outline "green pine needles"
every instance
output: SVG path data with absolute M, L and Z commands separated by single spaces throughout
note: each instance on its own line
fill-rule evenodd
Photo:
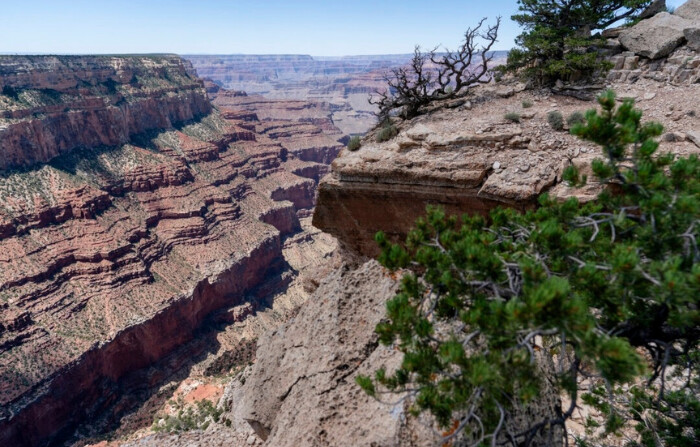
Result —
M 612 65 L 600 57 L 598 49 L 604 46 L 606 42 L 599 34 L 592 34 L 592 30 L 602 30 L 623 19 L 633 19 L 650 4 L 652 0 L 563 0 L 559 1 L 543 0 L 519 0 L 519 13 L 510 17 L 525 29 L 516 39 L 517 47 L 509 53 L 506 69 L 512 71 L 519 70 L 527 78 L 540 85 L 552 85 L 558 80 L 566 82 L 575 82 L 589 80 L 608 70 Z
M 602 146 L 603 157 L 591 165 L 595 177 L 605 188 L 595 201 L 583 204 L 572 198 L 561 203 L 543 195 L 538 208 L 523 214 L 507 209 L 495 209 L 488 220 L 480 216 L 450 217 L 438 208 L 429 208 L 426 218 L 419 219 L 404 246 L 390 244 L 381 232 L 376 237 L 382 249 L 379 262 L 391 271 L 405 269 L 399 293 L 387 303 L 387 317 L 376 329 L 381 343 L 397 347 L 405 356 L 396 371 L 378 370 L 373 378 L 360 376 L 356 382 L 369 394 L 400 393 L 410 402 L 413 414 L 428 412 L 446 432 L 445 441 L 461 445 L 530 445 L 534 439 L 559 436 L 578 405 L 588 405 L 590 438 L 576 440 L 581 444 L 624 431 L 631 445 L 696 446 L 700 439 L 699 323 L 700 279 L 700 160 L 695 156 L 677 158 L 668 154 L 657 154 L 661 125 L 641 122 L 641 114 L 630 100 L 615 108 L 615 96 L 610 90 L 598 98 L 602 111 L 588 110 L 585 123 L 574 126 L 572 133 Z M 545 393 L 566 396 L 564 409 L 544 413 L 518 426 L 515 417 Z M 567 181 L 578 186 L 588 182 L 573 166 L 564 173 Z

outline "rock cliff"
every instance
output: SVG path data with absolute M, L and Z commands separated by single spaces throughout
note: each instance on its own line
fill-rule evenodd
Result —
M 575 194 L 583 200 L 593 197 L 598 188 L 592 185 L 583 190 L 572 190 L 561 183 L 561 173 L 572 162 L 584 170 L 598 154 L 598 149 L 569 135 L 566 120 L 575 112 L 583 112 L 596 106 L 595 100 L 570 97 L 571 92 L 526 91 L 521 84 L 482 87 L 470 101 L 444 104 L 426 114 L 408 122 L 396 122 L 397 136 L 386 142 L 377 142 L 378 128 L 364 137 L 360 149 L 354 152 L 345 149 L 333 163 L 331 174 L 324 178 L 319 187 L 319 203 L 314 214 L 314 225 L 338 238 L 339 242 L 352 253 L 368 256 L 377 255 L 377 249 L 373 237 L 380 229 L 396 240 L 402 238 L 418 216 L 423 214 L 427 205 L 440 205 L 453 213 L 475 212 L 486 214 L 495 206 L 507 206 L 522 210 L 535 206 L 539 195 L 546 192 L 561 198 Z M 697 105 L 692 99 L 699 95 L 700 55 L 684 44 L 669 56 L 656 62 L 625 52 L 615 55 L 612 60 L 620 67 L 611 71 L 607 85 L 618 93 L 620 99 L 635 98 L 646 119 L 662 122 L 667 130 L 660 148 L 682 154 L 695 153 L 699 123 Z M 548 114 L 561 113 L 563 127 L 558 132 L 548 124 Z M 505 115 L 518 117 L 515 121 Z
M 316 124 L 291 114 L 274 121 L 259 118 L 263 108 L 232 104 L 213 109 L 203 85 L 188 63 L 174 56 L 35 57 L 0 57 L 0 152 L 0 357 L 0 445 L 39 446 L 69 438 L 79 421 L 118 418 L 137 404 L 129 393 L 155 388 L 171 373 L 186 364 L 192 355 L 212 348 L 200 346 L 182 350 L 215 311 L 243 304 L 247 292 L 257 290 L 264 298 L 267 282 L 278 284 L 282 273 L 294 274 L 282 253 L 319 235 L 301 228 L 313 205 L 316 182 L 340 148 L 340 131 L 328 122 Z
M 156 388 L 195 356 L 204 353 L 206 370 L 236 373 L 218 404 L 223 417 L 199 429 L 179 434 L 145 432 L 128 439 L 129 446 L 290 445 L 431 445 L 436 439 L 428 421 L 406 418 L 404 406 L 380 404 L 361 393 L 353 377 L 399 361 L 396 351 L 379 346 L 372 329 L 383 316 L 384 302 L 395 292 L 396 280 L 367 258 L 377 254 L 373 236 L 380 229 L 399 240 L 429 203 L 441 205 L 454 213 L 486 213 L 498 204 L 523 209 L 535 206 L 538 195 L 593 197 L 598 186 L 576 191 L 561 183 L 561 171 L 572 162 L 585 172 L 599 150 L 548 124 L 549 112 L 570 115 L 596 106 L 591 94 L 608 85 L 622 98 L 635 98 L 645 117 L 665 125 L 661 150 L 681 154 L 700 153 L 698 59 L 692 25 L 665 55 L 654 56 L 649 42 L 636 49 L 623 36 L 635 27 L 610 34 L 609 48 L 615 66 L 605 84 L 585 89 L 525 90 L 522 85 L 503 83 L 477 88 L 471 100 L 445 103 L 414 120 L 396 123 L 397 136 L 378 143 L 375 130 L 364 137 L 359 151 L 343 150 L 329 169 L 328 165 L 340 150 L 339 110 L 356 110 L 320 96 L 311 101 L 248 94 L 197 81 L 186 63 L 166 56 L 159 63 L 180 66 L 182 88 L 162 93 L 169 70 L 151 71 L 140 95 L 126 95 L 131 88 L 108 77 L 86 89 L 114 114 L 139 98 L 163 113 L 143 112 L 160 124 L 123 132 L 115 143 L 94 143 L 114 129 L 124 129 L 132 112 L 82 120 L 70 142 L 45 144 L 70 112 L 78 102 L 70 91 L 56 95 L 73 77 L 102 79 L 77 58 L 62 60 L 77 73 L 27 75 L 23 85 L 7 83 L 0 100 L 31 112 L 4 117 L 3 131 L 14 125 L 22 137 L 8 140 L 7 154 L 15 154 L 0 175 L 0 417 L 0 445 L 36 445 L 69 437 L 78 421 L 96 413 L 115 420 L 138 404 L 133 393 Z M 213 104 L 191 115 L 170 113 L 171 94 L 186 102 L 194 94 L 210 94 Z M 315 204 L 314 225 L 338 238 L 348 261 L 336 269 L 329 237 L 307 227 Z M 281 64 L 290 74 L 313 62 L 297 56 L 263 63 Z M 649 17 L 635 26 L 654 28 L 680 22 L 660 14 Z M 556 411 L 560 398 L 545 391 L 535 411 Z M 330 272 L 325 279 L 296 277 L 309 266 Z M 692 22 L 697 0 L 674 14 Z M 207 325 L 215 326 L 215 348 L 202 341 Z M 250 83 L 268 82 L 252 70 L 239 78 Z M 232 70 L 225 66 L 206 75 L 226 78 Z M 338 72 L 340 77 L 375 76 L 370 72 Z M 109 58 L 123 68 L 131 63 L 129 58 Z M 332 76 L 331 63 L 313 76 Z M 37 73 L 52 60 L 37 58 Z M 299 80 L 301 93 L 321 86 L 311 87 Z M 91 122 L 109 123 L 105 130 L 92 127 Z M 275 326 L 271 332 L 252 343 L 263 330 Z M 586 418 L 578 411 L 571 426 Z M 219 356 L 210 355 L 225 345 L 228 350 Z M 320 179 L 318 201 L 313 192 Z

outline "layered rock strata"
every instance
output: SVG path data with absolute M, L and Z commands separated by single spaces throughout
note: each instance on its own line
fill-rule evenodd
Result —
M 332 165 L 332 172 L 322 180 L 314 220 L 316 226 L 337 236 L 353 262 L 327 277 L 295 318 L 259 340 L 255 364 L 231 382 L 219 405 L 227 411 L 224 424 L 214 424 L 205 430 L 178 435 L 157 435 L 131 445 L 201 446 L 224 442 L 234 446 L 255 445 L 431 445 L 430 431 L 421 431 L 421 421 L 405 418 L 402 406 L 381 405 L 363 395 L 353 381 L 355 376 L 399 361 L 396 353 L 379 346 L 371 330 L 384 313 L 383 302 L 394 294 L 395 278 L 386 275 L 374 261 L 356 261 L 377 254 L 372 236 L 380 229 L 400 239 L 429 204 L 441 205 L 454 213 L 485 213 L 498 204 L 523 209 L 536 206 L 536 199 L 544 192 L 561 199 L 572 196 L 589 201 L 601 188 L 594 184 L 584 189 L 572 189 L 560 181 L 563 169 L 572 163 L 590 175 L 590 162 L 600 155 L 600 148 L 582 142 L 568 134 L 568 123 L 559 132 L 548 125 L 547 114 L 559 111 L 564 117 L 596 107 L 595 101 L 537 91 L 527 91 L 515 84 L 480 87 L 469 101 L 444 104 L 409 122 L 395 122 L 399 134 L 388 142 L 376 142 L 376 131 L 366 136 L 357 152 L 343 151 Z M 617 91 L 619 100 L 633 97 L 647 120 L 661 121 L 667 131 L 661 138 L 661 151 L 684 155 L 700 153 L 700 123 L 695 99 L 700 95 L 700 84 L 685 81 L 678 83 L 652 76 L 635 76 L 628 78 L 612 77 L 607 86 Z M 569 426 L 573 437 L 586 419 L 586 409 L 578 409 Z M 544 410 L 557 405 L 558 397 L 544 390 Z M 674 66 L 673 56 L 656 61 L 662 66 Z M 534 419 L 532 412 L 523 412 L 523 422 Z M 519 116 L 519 123 L 506 118 L 506 114 Z M 673 51 L 692 51 L 684 47 Z
M 33 56 L 0 56 L 0 169 L 27 166 L 39 162 L 46 162 L 54 157 L 77 147 L 113 146 L 126 143 L 134 135 L 155 129 L 163 129 L 207 114 L 212 110 L 201 81 L 195 76 L 192 65 L 176 56 L 95 57 Z
M 0 143 L 4 162 L 0 180 L 0 445 L 39 446 L 71 436 L 75 423 L 110 411 L 117 417 L 135 403 L 121 398 L 133 388 L 155 386 L 165 378 L 157 368 L 144 375 L 137 372 L 153 365 L 187 342 L 212 311 L 242 303 L 246 292 L 260 286 L 280 268 L 284 238 L 301 230 L 299 218 L 308 215 L 314 203 L 314 187 L 326 164 L 340 149 L 340 132 L 330 124 L 289 123 L 287 132 L 272 132 L 284 124 L 262 121 L 247 107 L 214 110 L 199 79 L 187 63 L 176 57 L 0 57 L 1 110 Z M 326 131 L 330 136 L 318 147 L 304 143 L 307 133 L 320 141 Z
M 451 213 L 471 212 L 485 214 L 497 205 L 506 205 L 522 210 L 532 207 L 539 195 L 553 186 L 567 159 L 567 152 L 558 150 L 561 144 L 570 144 L 572 138 L 566 135 L 552 137 L 541 131 L 537 134 L 526 132 L 523 125 L 493 118 L 507 113 L 493 110 L 494 101 L 485 101 L 469 110 L 447 109 L 398 125 L 399 135 L 388 142 L 378 143 L 374 132 L 365 137 L 361 148 L 355 152 L 344 150 L 333 164 L 333 172 L 322 181 L 319 192 L 319 204 L 314 215 L 314 225 L 336 236 L 349 251 L 371 256 L 378 253 L 373 234 L 381 230 L 394 237 L 405 235 L 418 216 L 423 215 L 428 204 L 442 205 Z

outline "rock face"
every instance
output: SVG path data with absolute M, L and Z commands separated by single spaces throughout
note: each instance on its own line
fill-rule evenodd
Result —
M 684 31 L 690 28 L 697 27 L 698 25 L 680 16 L 662 12 L 650 18 L 642 21 L 620 35 L 620 43 L 627 49 L 650 59 L 658 59 L 667 56 L 685 40 Z
M 45 161 L 80 146 L 112 146 L 127 143 L 132 136 L 149 130 L 166 128 L 207 114 L 212 110 L 201 81 L 194 74 L 191 64 L 175 56 L 93 57 L 29 56 L 22 57 L 0 56 L 0 169 L 24 166 Z
M 340 244 L 351 252 L 365 256 L 374 256 L 379 252 L 373 237 L 380 229 L 395 240 L 402 239 L 418 217 L 424 215 L 426 205 L 441 205 L 449 212 L 459 214 L 467 212 L 487 214 L 494 206 L 502 205 L 522 210 L 535 206 L 538 196 L 545 191 L 560 198 L 574 194 L 584 201 L 594 197 L 597 191 L 595 184 L 584 190 L 570 189 L 560 182 L 563 171 L 571 162 L 583 169 L 600 153 L 598 148 L 580 140 L 566 132 L 556 132 L 547 123 L 547 113 L 558 110 L 566 117 L 576 111 L 581 112 L 596 106 L 594 101 L 588 102 L 562 96 L 545 97 L 524 92 L 505 98 L 507 92 L 514 93 L 511 87 L 481 88 L 469 107 L 465 105 L 454 109 L 442 108 L 407 122 L 396 121 L 398 135 L 390 141 L 377 143 L 375 130 L 363 138 L 361 147 L 355 153 L 345 149 L 333 163 L 332 173 L 323 179 L 319 187 L 319 201 L 314 214 L 314 225 L 338 238 Z M 684 134 L 697 128 L 697 105 L 692 98 L 699 94 L 700 57 L 685 49 L 657 64 L 653 71 L 649 64 L 642 69 L 612 71 L 610 84 L 620 98 L 631 97 L 644 112 L 644 119 L 659 121 L 671 132 Z M 688 142 L 663 142 L 661 149 L 690 154 L 696 147 Z M 508 112 L 521 115 L 521 123 L 513 123 L 503 118 Z M 679 81 L 679 86 L 666 85 L 668 75 Z M 533 103 L 532 108 L 522 109 L 523 100 Z M 629 53 L 630 62 L 639 62 L 639 58 Z
M 402 421 L 403 406 L 392 409 L 367 396 L 353 381 L 358 374 L 371 374 L 378 366 L 396 364 L 398 356 L 388 348 L 378 347 L 373 329 L 382 318 L 385 301 L 394 295 L 398 283 L 383 274 L 381 267 L 375 262 L 370 262 L 351 272 L 344 268 L 327 277 L 314 295 L 318 300 L 302 309 L 295 319 L 260 339 L 259 345 L 264 355 L 259 357 L 237 400 L 239 404 L 235 416 L 248 421 L 260 438 L 275 446 L 367 445 L 388 446 L 395 445 L 401 431 L 408 429 Z
M 639 57 L 632 52 L 623 52 L 611 58 L 614 68 L 608 73 L 608 80 L 618 82 L 636 82 L 642 79 L 648 79 L 658 82 L 667 82 L 675 85 L 692 86 L 700 80 L 700 55 L 693 48 L 689 40 L 688 45 L 676 49 L 669 57 L 654 61 Z
M 397 395 L 386 400 L 399 402 L 392 404 L 380 402 L 366 395 L 354 381 L 359 374 L 370 376 L 381 366 L 388 370 L 399 365 L 401 358 L 399 351 L 378 344 L 374 328 L 384 317 L 386 301 L 395 295 L 399 283 L 375 261 L 369 261 L 354 269 L 344 266 L 327 277 L 294 319 L 259 340 L 257 361 L 250 371 L 244 385 L 229 392 L 228 399 L 232 408 L 231 420 L 247 422 L 268 446 L 334 446 L 338 445 L 401 446 L 426 446 L 439 444 L 440 434 L 432 429 L 427 417 L 416 420 L 408 415 L 408 408 Z M 528 409 L 528 418 L 545 418 L 559 407 L 559 399 L 545 388 L 541 398 Z M 524 429 L 525 425 L 513 425 L 514 432 Z M 561 445 L 556 440 L 551 445 Z
M 212 312 L 240 304 L 246 292 L 263 285 L 281 269 L 282 253 L 313 207 L 316 182 L 342 145 L 334 140 L 342 134 L 330 123 L 295 122 L 289 117 L 272 122 L 259 119 L 254 106 L 212 108 L 203 85 L 186 62 L 170 57 L 0 57 L 1 108 L 0 143 L 5 167 L 23 166 L 23 170 L 0 170 L 0 394 L 0 445 L 33 446 L 68 438 L 77 422 L 111 413 L 116 419 L 135 404 L 128 393 L 158 385 L 167 374 L 152 366 L 167 357 L 167 369 L 171 372 L 188 361 L 188 352 L 170 355 L 189 340 Z M 306 142 L 307 136 L 324 143 L 320 147 Z M 235 93 L 220 91 L 217 97 L 237 97 Z

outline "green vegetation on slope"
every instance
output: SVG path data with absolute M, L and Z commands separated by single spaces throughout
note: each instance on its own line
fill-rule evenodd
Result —
M 446 440 L 469 434 L 460 440 L 469 445 L 528 445 L 535 436 L 567 423 L 578 404 L 592 406 L 587 426 L 603 428 L 603 434 L 638 431 L 631 445 L 697 445 L 700 440 L 700 349 L 700 247 L 700 161 L 697 156 L 682 158 L 657 153 L 661 124 L 641 122 L 641 114 L 630 99 L 615 109 L 615 96 L 610 90 L 598 98 L 603 111 L 587 111 L 585 124 L 576 125 L 571 132 L 602 147 L 602 158 L 592 162 L 592 173 L 607 188 L 593 201 L 582 205 L 574 197 L 562 203 L 543 195 L 538 209 L 523 214 L 502 208 L 492 211 L 490 221 L 479 216 L 449 217 L 439 209 L 429 209 L 427 217 L 419 220 L 403 246 L 390 244 L 381 232 L 376 236 L 383 252 L 378 260 L 390 270 L 406 269 L 398 295 L 387 303 L 387 319 L 376 327 L 381 343 L 394 346 L 405 355 L 397 371 L 378 370 L 374 378 L 358 377 L 358 384 L 370 394 L 406 393 L 414 414 L 429 412 L 446 432 Z M 556 391 L 569 397 L 561 412 L 529 419 L 529 427 L 517 433 L 511 430 L 519 411 L 545 391 L 541 369 Z M 565 173 L 566 180 L 577 186 L 588 181 L 572 166 Z

